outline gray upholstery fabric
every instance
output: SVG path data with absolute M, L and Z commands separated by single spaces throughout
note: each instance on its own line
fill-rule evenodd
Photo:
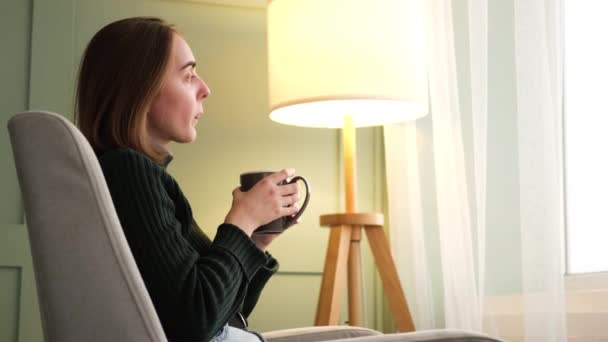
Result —
M 8 124 L 18 176 L 23 198 L 46 341 L 166 341 L 162 328 L 125 239 L 100 167 L 91 147 L 76 127 L 60 115 L 41 112 L 32 112 L 15 115 Z
M 307 342 L 324 341 L 337 339 L 367 336 L 374 336 L 383 335 L 379 332 L 374 330 L 359 327 L 341 326 L 321 326 L 317 327 L 313 327 L 289 329 L 266 332 L 262 335 L 270 342 Z
M 87 141 L 73 124 L 58 114 L 46 112 L 28 112 L 15 115 L 8 124 L 16 167 L 23 198 L 46 341 L 69 342 L 110 342 L 167 341 L 161 325 L 127 244 L 97 159 Z M 317 327 L 283 330 L 263 334 L 272 342 L 309 342 L 326 340 L 372 342 L 409 341 L 500 341 L 480 334 L 456 331 L 435 331 L 388 335 L 364 328 L 338 326 L 340 327 Z
M 416 342 L 496 342 L 502 342 L 502 340 L 498 339 L 482 334 L 467 331 L 457 330 L 444 329 L 440 330 L 432 330 L 420 331 L 409 333 L 387 334 L 386 335 L 354 338 L 338 339 L 332 340 L 332 342 Z
M 330 326 L 326 327 L 314 327 L 282 330 L 269 332 L 263 334 L 268 340 L 268 342 L 319 342 L 323 341 L 340 342 L 428 342 L 500 342 L 503 340 L 498 339 L 482 334 L 466 331 L 449 329 L 437 330 L 430 330 L 407 333 L 385 334 L 372 330 L 363 328 L 344 326 Z

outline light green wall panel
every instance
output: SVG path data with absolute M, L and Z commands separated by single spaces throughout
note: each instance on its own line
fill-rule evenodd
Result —
M 54 111 L 70 118 L 72 117 L 72 110 L 75 68 L 76 62 L 74 52 L 74 18 L 75 0 L 36 0 L 33 10 L 33 17 L 31 59 L 29 104 L 29 109 Z
M 42 335 L 29 246 L 26 229 L 23 225 L 23 208 L 6 125 L 9 118 L 17 112 L 27 110 L 29 103 L 32 27 L 34 20 L 33 16 L 35 4 L 33 0 L 7 0 L 0 2 L 0 43 L 3 47 L 0 66 L 0 139 L 0 187 L 1 191 L 0 204 L 0 341 L 42 342 Z
M 17 339 L 9 340 L 19 342 L 42 342 L 42 332 L 31 257 L 26 227 L 24 225 L 0 224 L 0 231 L 2 235 L 0 242 L 0 327 L 6 327 L 10 331 L 16 332 Z M 3 303 L 14 303 L 15 307 L 4 308 Z M 17 284 L 14 280 L 15 275 L 14 271 L 18 272 Z M 16 289 L 8 288 L 12 284 L 16 284 Z M 0 336 L 3 336 L 4 328 L 0 328 Z
M 18 332 L 19 303 L 20 293 L 20 268 L 16 267 L 0 267 L 0 317 L 4 318 L 0 320 L 0 341 L 13 342 L 18 342 Z
M 3 47 L 1 55 L 0 72 L 0 158 L 0 188 L 2 192 L 0 199 L 0 223 L 22 223 L 23 212 L 21 204 L 19 191 L 8 134 L 6 127 L 8 119 L 17 112 L 24 111 L 28 106 L 30 51 L 32 15 L 32 0 L 2 0 L 0 4 L 0 41 Z

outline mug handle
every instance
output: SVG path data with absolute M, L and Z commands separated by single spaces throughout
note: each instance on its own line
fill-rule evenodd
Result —
M 303 205 L 295 215 L 287 220 L 285 223 L 285 229 L 293 225 L 296 221 L 303 213 L 306 208 L 309 201 L 310 195 L 310 189 L 309 184 L 305 178 L 300 176 L 297 176 L 293 178 L 286 184 L 292 184 L 298 181 L 299 180 L 303 181 L 306 189 L 306 194 Z

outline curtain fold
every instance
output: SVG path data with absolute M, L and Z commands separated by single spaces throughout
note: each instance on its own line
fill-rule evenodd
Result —
M 475 317 L 481 325 L 476 327 L 481 328 L 484 322 L 481 318 L 485 304 L 486 252 L 486 235 L 487 151 L 488 81 L 488 5 L 486 0 L 467 0 L 468 22 L 470 80 L 473 153 L 474 223 L 476 235 L 475 239 L 477 274 L 476 280 L 477 290 L 476 294 L 478 303 L 479 316 Z
M 514 0 L 516 85 L 517 93 L 518 140 L 522 261 L 522 278 L 525 339 L 530 341 L 541 338 L 550 341 L 566 341 L 564 285 L 563 249 L 556 246 L 563 246 L 564 224 L 563 192 L 562 111 L 563 68 L 562 47 L 562 5 L 560 0 Z
M 429 49 L 429 86 L 431 97 L 435 175 L 438 225 L 443 281 L 445 326 L 449 328 L 456 328 L 480 330 L 478 290 L 475 271 L 475 256 L 476 250 L 474 246 L 470 203 L 466 177 L 464 145 L 462 133 L 462 122 L 456 65 L 451 2 L 445 1 L 431 1 Z
M 418 329 L 445 327 L 481 331 L 513 340 L 532 341 L 566 341 L 566 331 L 563 289 L 563 246 L 562 103 L 562 1 L 513 0 L 511 10 L 497 17 L 491 9 L 498 4 L 482 0 L 456 1 L 428 0 L 427 48 L 431 115 L 416 122 L 384 127 L 388 199 L 388 215 L 393 251 Z M 500 25 L 503 31 L 511 30 L 512 43 L 503 42 L 510 50 L 514 79 L 497 79 L 503 60 L 497 61 L 489 51 L 489 43 Z M 515 172 L 496 172 L 496 157 L 488 158 L 488 153 L 505 149 L 514 155 L 517 165 L 509 165 Z M 512 121 L 513 130 L 503 129 L 500 133 L 512 133 L 513 146 L 496 148 L 500 141 L 487 133 L 501 129 L 496 123 Z M 495 110 L 506 87 L 513 87 L 512 114 Z M 495 225 L 500 216 L 518 214 L 506 228 Z M 501 182 L 516 184 L 518 188 L 509 193 L 499 194 Z M 504 263 L 515 265 L 498 271 L 494 268 Z M 497 256 L 513 259 L 506 262 L 496 260 Z M 511 201 L 496 201 L 502 197 L 513 197 Z M 512 21 L 502 20 L 510 14 Z M 501 255 L 498 250 L 511 252 Z

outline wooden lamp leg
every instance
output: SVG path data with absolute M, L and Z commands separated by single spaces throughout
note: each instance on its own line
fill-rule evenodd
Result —
M 352 227 L 349 256 L 348 261 L 348 324 L 352 326 L 362 326 L 361 292 L 361 252 L 360 248 L 361 232 L 361 227 Z
M 340 226 L 333 226 L 330 232 L 330 237 L 327 251 L 318 304 L 317 309 L 315 325 L 338 325 L 340 309 L 340 303 L 346 275 L 346 266 L 349 253 L 351 236 L 351 227 L 346 225 Z
M 384 220 L 383 215 L 378 213 L 343 213 L 322 215 L 320 219 L 320 225 L 331 227 L 330 237 L 319 299 L 315 325 L 330 325 L 338 324 L 340 306 L 341 290 L 344 286 L 344 279 L 346 275 L 346 263 L 349 262 L 349 325 L 361 325 L 360 321 L 355 320 L 361 315 L 360 304 L 360 270 L 358 263 L 351 261 L 360 258 L 359 245 L 361 229 L 365 230 L 384 288 L 397 327 L 400 332 L 414 331 L 415 328 L 405 295 L 403 291 L 383 228 Z M 359 307 L 358 312 L 350 308 Z
M 365 231 L 380 275 L 383 283 L 385 292 L 399 332 L 408 332 L 416 330 L 410 313 L 408 304 L 401 286 L 393 259 L 391 255 L 388 243 L 382 227 L 372 226 L 374 227 L 365 227 Z

